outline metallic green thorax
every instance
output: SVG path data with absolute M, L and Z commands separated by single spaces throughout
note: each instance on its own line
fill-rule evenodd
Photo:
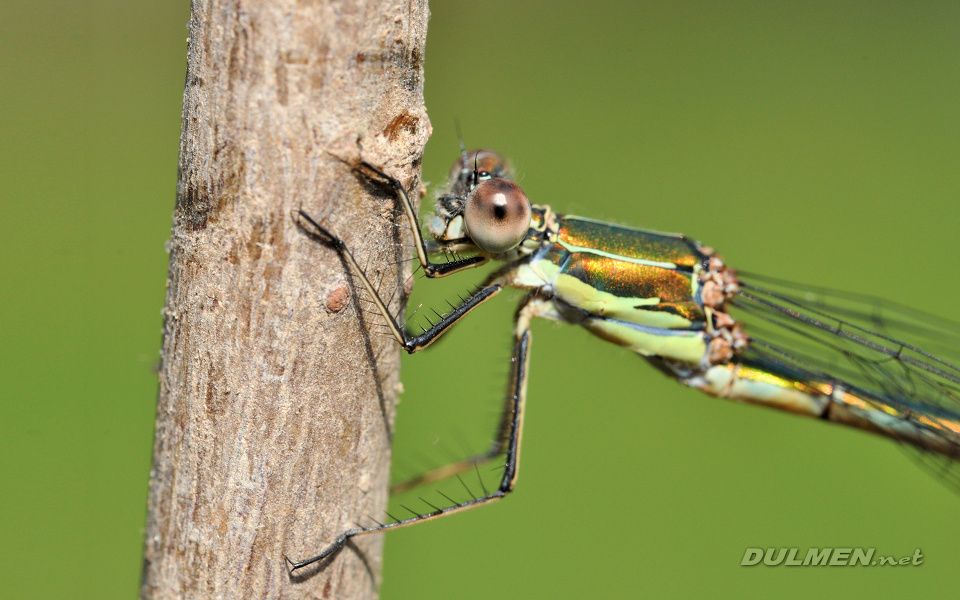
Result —
M 512 283 L 522 287 L 537 288 L 553 299 L 557 312 L 552 317 L 584 326 L 598 336 L 626 347 L 644 356 L 661 358 L 694 366 L 705 366 L 716 361 L 709 357 L 710 342 L 717 337 L 712 317 L 716 309 L 703 302 L 701 281 L 711 268 L 712 253 L 682 235 L 661 233 L 625 227 L 574 216 L 554 215 L 547 206 L 535 206 L 531 233 L 519 249 L 521 254 L 530 254 Z
M 560 218 L 558 241 L 544 258 L 560 268 L 555 283 L 560 298 L 574 300 L 579 298 L 585 284 L 598 294 L 592 299 L 585 299 L 591 306 L 581 306 L 595 314 L 639 324 L 675 329 L 703 329 L 705 319 L 693 270 L 707 258 L 694 243 L 682 236 L 630 229 L 571 216 Z

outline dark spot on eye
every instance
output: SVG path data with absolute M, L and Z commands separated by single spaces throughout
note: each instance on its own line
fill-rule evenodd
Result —
M 505 205 L 496 205 L 494 208 L 494 214 L 495 218 L 499 221 L 504 219 L 507 213 Z

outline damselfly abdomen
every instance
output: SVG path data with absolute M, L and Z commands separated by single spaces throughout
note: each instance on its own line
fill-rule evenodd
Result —
M 351 537 L 426 521 L 502 498 L 513 490 L 518 472 L 532 318 L 539 317 L 580 325 L 601 338 L 631 350 L 680 383 L 719 397 L 778 408 L 884 435 L 912 449 L 950 485 L 960 488 L 960 368 L 951 357 L 960 342 L 960 325 L 939 321 L 935 327 L 925 326 L 928 316 L 907 307 L 834 290 L 797 286 L 781 280 L 748 275 L 729 268 L 715 251 L 682 235 L 653 232 L 553 212 L 549 206 L 530 203 L 501 156 L 488 150 L 462 153 L 451 173 L 449 192 L 439 195 L 428 241 L 421 235 L 418 217 L 406 190 L 397 180 L 363 161 L 354 167 L 362 176 L 380 180 L 394 189 L 412 230 L 418 260 L 428 278 L 441 277 L 495 260 L 503 263 L 476 291 L 420 334 L 407 334 L 351 254 L 345 242 L 301 210 L 300 216 L 313 233 L 336 247 L 348 261 L 397 342 L 410 353 L 424 349 L 475 308 L 508 287 L 528 290 L 515 315 L 512 373 L 499 423 L 487 450 L 429 471 L 391 487 L 397 493 L 457 478 L 467 495 L 458 498 L 437 488 L 435 497 L 419 497 L 426 509 L 403 508 L 412 515 L 345 531 L 316 557 L 290 564 L 293 570 L 328 557 Z M 503 467 L 494 486 L 485 485 L 478 468 L 499 458 Z M 462 476 L 474 470 L 478 477 L 472 490 Z M 443 253 L 453 259 L 433 264 L 429 256 Z

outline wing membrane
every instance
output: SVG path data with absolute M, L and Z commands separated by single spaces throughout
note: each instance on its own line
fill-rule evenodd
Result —
M 740 272 L 742 291 L 732 302 L 752 341 L 746 356 L 749 360 L 773 363 L 809 380 L 841 385 L 881 410 L 894 408 L 897 416 L 927 431 L 940 446 L 957 450 L 952 453 L 934 452 L 915 443 L 902 444 L 911 456 L 948 486 L 960 493 L 960 435 L 950 424 L 960 422 L 960 323 L 907 306 L 870 296 L 822 287 L 801 285 L 779 279 Z

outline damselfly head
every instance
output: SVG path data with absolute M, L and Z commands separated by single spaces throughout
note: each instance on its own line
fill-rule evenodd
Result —
M 492 254 L 507 252 L 520 244 L 529 230 L 532 212 L 530 203 L 522 189 L 510 180 L 512 173 L 505 159 L 495 152 L 483 149 L 464 153 L 451 169 L 450 180 L 450 191 L 438 197 L 435 216 L 428 227 L 435 239 L 459 250 L 475 247 Z

